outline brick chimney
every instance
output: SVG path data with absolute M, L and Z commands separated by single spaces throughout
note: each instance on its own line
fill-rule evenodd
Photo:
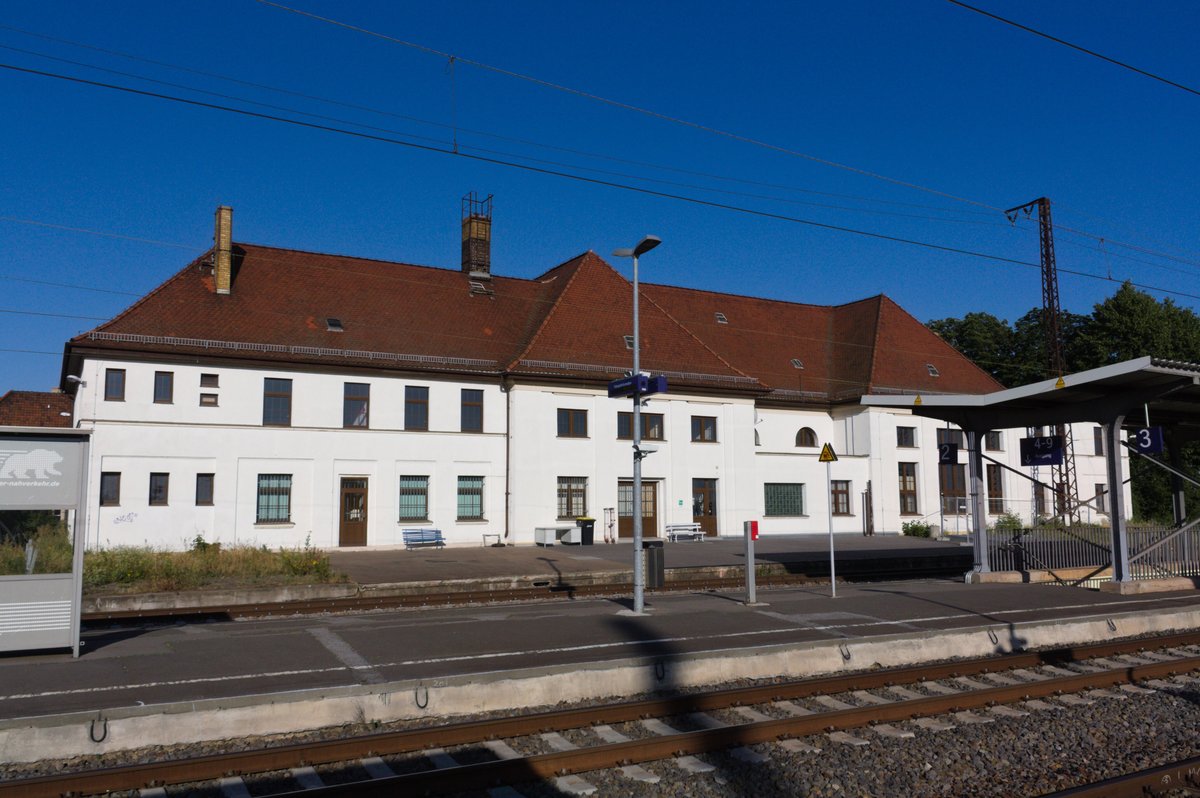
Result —
M 462 272 L 468 275 L 470 279 L 484 281 L 491 279 L 490 258 L 490 249 L 492 210 L 492 194 L 483 200 L 477 199 L 475 193 L 471 193 L 462 199 Z
M 214 281 L 216 293 L 227 295 L 231 293 L 232 275 L 232 208 L 228 206 L 219 206 L 216 211 L 215 218 L 214 247 Z

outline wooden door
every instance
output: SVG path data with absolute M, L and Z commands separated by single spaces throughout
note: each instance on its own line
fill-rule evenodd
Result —
M 367 541 L 368 480 L 364 478 L 352 478 L 342 477 L 341 482 L 340 503 L 339 546 L 365 546 Z
M 707 536 L 717 536 L 716 500 L 717 494 L 717 480 L 693 478 L 693 522 L 700 524 L 702 532 Z
M 627 481 L 621 480 L 618 486 L 618 538 L 633 538 L 633 508 L 634 484 L 632 480 Z M 643 538 L 657 537 L 657 482 L 642 481 L 642 528 Z

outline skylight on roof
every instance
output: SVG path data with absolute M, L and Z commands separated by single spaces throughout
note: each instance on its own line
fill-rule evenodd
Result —
M 327 331 L 336 332 L 344 332 L 344 328 L 342 322 L 339 318 L 331 317 L 327 317 Z
M 715 315 L 716 322 L 720 324 L 728 324 L 728 320 L 724 313 L 716 312 Z
M 793 358 L 790 362 L 793 367 L 797 369 L 803 370 L 804 366 L 803 362 L 797 358 Z
M 632 335 L 623 336 L 626 348 L 632 350 L 634 343 L 634 339 Z
M 933 377 L 939 377 L 940 374 L 937 368 L 932 364 L 927 363 L 926 367 L 930 376 Z

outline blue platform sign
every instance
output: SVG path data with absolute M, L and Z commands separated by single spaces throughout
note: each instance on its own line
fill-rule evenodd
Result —
M 1063 455 L 1064 445 L 1062 436 L 1043 436 L 1039 437 L 1024 438 L 1020 439 L 1020 455 L 1021 465 L 1028 466 L 1059 465 L 1063 462 Z
M 608 397 L 631 397 L 635 395 L 639 396 L 667 392 L 667 382 L 666 377 L 661 375 L 651 376 L 644 374 L 640 374 L 611 381 L 608 385 Z
M 1137 430 L 1129 439 L 1130 444 L 1139 454 L 1161 454 L 1164 448 L 1163 439 L 1163 432 L 1161 427 L 1150 427 Z

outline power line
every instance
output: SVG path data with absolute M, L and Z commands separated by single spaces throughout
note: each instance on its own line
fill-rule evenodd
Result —
M 478 155 L 462 151 L 456 152 L 439 147 L 268 114 L 77 77 L 1 63 L 0 67 L 11 71 L 102 88 L 270 121 L 283 123 L 319 131 L 333 133 L 496 165 L 666 199 L 670 199 L 700 206 L 793 223 L 880 240 L 910 245 L 942 252 L 980 258 L 996 262 L 1040 268 L 1040 264 L 996 255 L 837 225 L 677 194 Z M 1127 282 L 1141 289 L 1199 300 L 1199 295 L 1083 272 L 1059 268 L 1059 272 L 1107 282 L 1120 283 Z
M 141 296 L 141 294 L 130 292 L 112 290 L 74 284 L 38 280 L 7 275 L 0 275 L 0 280 L 14 281 L 48 286 L 65 288 L 95 292 L 128 296 Z
M 967 4 L 958 0 L 947 0 L 952 4 L 1062 45 L 1128 70 L 1195 95 L 1200 95 L 1200 91 L 1190 87 L 1081 46 L 976 7 Z
M 629 111 L 783 154 L 801 158 L 879 180 L 995 211 L 1003 211 L 999 207 L 856 167 L 794 150 L 757 139 L 659 112 L 492 65 L 333 19 L 290 7 L 271 0 L 257 0 L 260 4 L 407 47 L 458 63 L 463 63 L 508 77 L 530 82 L 537 85 Z
M 37 226 L 64 231 L 84 233 L 116 239 L 195 251 L 195 246 L 177 243 L 89 229 L 8 216 L 0 215 L 0 221 Z
M 107 321 L 108 319 L 104 317 L 96 317 L 32 311 L 28 311 L 11 309 L 0 309 L 0 313 L 10 314 L 60 318 L 86 320 Z

